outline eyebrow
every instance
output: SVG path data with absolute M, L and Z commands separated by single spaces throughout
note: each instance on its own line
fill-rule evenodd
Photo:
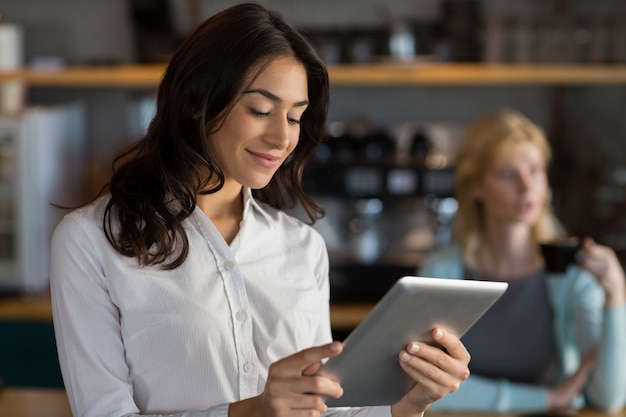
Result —
M 260 94 L 269 99 L 275 102 L 280 103 L 284 100 L 272 93 L 267 90 L 263 89 L 251 89 L 243 92 L 243 94 L 250 94 L 255 93 Z M 309 100 L 303 100 L 298 102 L 294 103 L 294 106 L 297 107 L 305 106 L 309 105 Z

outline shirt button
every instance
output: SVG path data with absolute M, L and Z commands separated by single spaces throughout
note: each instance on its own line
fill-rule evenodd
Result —
M 236 319 L 240 321 L 244 321 L 247 317 L 247 316 L 246 312 L 242 311 L 238 311 L 236 314 Z
M 232 270 L 235 266 L 235 263 L 231 260 L 229 260 L 224 263 L 224 268 L 228 271 Z
M 254 365 L 252 363 L 248 362 L 249 363 L 245 363 L 243 368 L 244 372 L 248 373 L 253 371 L 252 370 L 254 369 Z

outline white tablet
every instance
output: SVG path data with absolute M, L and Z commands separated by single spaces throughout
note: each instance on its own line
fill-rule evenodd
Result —
M 508 287 L 508 283 L 500 282 L 431 278 L 406 276 L 396 282 L 363 320 L 344 340 L 344 350 L 339 356 L 331 358 L 319 369 L 318 374 L 328 376 L 340 382 L 345 392 L 340 399 L 326 398 L 328 407 L 390 405 L 397 402 L 414 384 L 398 364 L 398 354 L 410 341 L 434 342 L 431 335 L 433 327 L 441 327 L 460 337 L 492 306 Z

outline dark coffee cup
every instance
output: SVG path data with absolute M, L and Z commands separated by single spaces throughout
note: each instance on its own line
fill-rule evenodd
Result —
M 568 237 L 540 243 L 541 252 L 543 256 L 546 271 L 552 273 L 564 273 L 570 264 L 574 264 L 578 262 L 578 253 L 581 247 L 581 240 L 575 237 Z

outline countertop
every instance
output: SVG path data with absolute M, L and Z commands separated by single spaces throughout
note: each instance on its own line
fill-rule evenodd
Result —
M 64 390 L 18 389 L 5 389 L 0 392 L 0 417 L 72 417 L 67 397 Z M 500 413 L 455 413 L 427 412 L 426 416 L 433 417 L 546 417 L 626 417 L 626 409 L 613 413 L 605 413 L 597 410 L 585 409 L 578 411 L 572 411 L 560 413 L 530 414 Z
M 0 321 L 27 321 L 50 322 L 52 321 L 51 299 L 49 294 L 44 294 L 40 295 L 25 295 L 5 298 L 0 300 Z M 373 307 L 375 303 L 367 302 L 362 303 L 333 303 L 330 308 L 331 326 L 337 329 L 349 329 L 355 327 Z

